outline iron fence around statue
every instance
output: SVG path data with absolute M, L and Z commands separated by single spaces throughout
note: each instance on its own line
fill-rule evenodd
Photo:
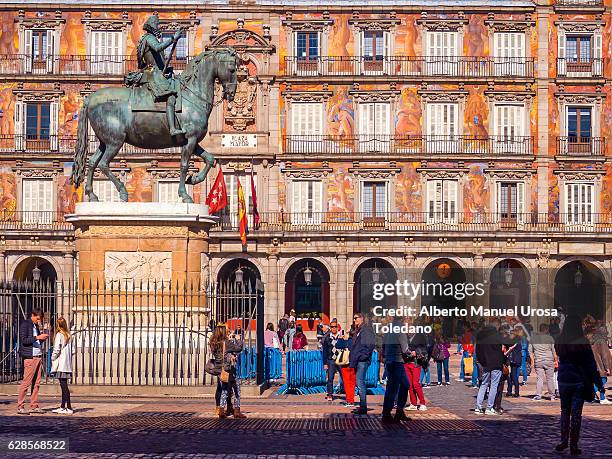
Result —
M 50 373 L 54 330 L 57 319 L 62 315 L 68 322 L 72 337 L 73 363 L 72 384 L 88 385 L 198 386 L 216 383 L 203 369 L 210 356 L 208 341 L 217 323 L 226 323 L 229 330 L 243 339 L 245 349 L 263 349 L 263 341 L 258 347 L 257 332 L 257 310 L 263 308 L 263 290 L 261 286 L 231 283 L 201 286 L 157 281 L 134 283 L 131 279 L 99 285 L 78 285 L 74 282 L 32 282 L 26 283 L 0 282 L 0 383 L 17 382 L 22 376 L 22 361 L 19 355 L 19 333 L 24 321 L 29 319 L 34 307 L 42 312 L 42 328 L 49 331 L 49 339 L 41 344 L 45 360 L 43 378 L 47 380 L 52 377 Z M 259 372 L 254 368 L 243 368 L 239 373 L 247 376 L 244 382 L 255 383 Z M 244 359 L 244 365 L 257 365 L 257 359 Z

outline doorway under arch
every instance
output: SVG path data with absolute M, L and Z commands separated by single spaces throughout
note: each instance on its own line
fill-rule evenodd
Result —
M 255 264 L 247 259 L 237 258 L 225 263 L 218 272 L 217 279 L 217 283 L 220 285 L 235 285 L 237 276 L 242 278 L 242 283 L 252 291 L 254 290 L 258 279 L 261 280 L 261 275 L 259 270 Z
M 568 314 L 576 314 L 582 317 L 590 315 L 596 319 L 605 319 L 605 279 L 603 273 L 593 264 L 586 261 L 579 260 L 575 260 L 564 265 L 557 273 L 555 277 L 554 298 L 554 305 L 562 312 Z
M 39 256 L 31 256 L 21 261 L 17 266 L 13 274 L 13 280 L 17 282 L 27 282 L 31 283 L 36 280 L 44 285 L 47 284 L 54 285 L 58 277 L 55 269 L 51 262 L 44 258 Z M 39 270 L 39 278 L 35 280 L 36 270 Z
M 386 284 L 390 283 L 395 284 L 398 279 L 397 272 L 390 262 L 381 258 L 373 258 L 365 261 L 359 265 L 355 272 L 353 280 L 353 312 L 359 312 L 368 315 L 374 306 L 382 306 L 386 308 L 397 307 L 397 296 L 391 296 L 379 301 L 373 299 L 373 288 L 374 284 Z
M 530 276 L 524 265 L 518 261 L 513 259 L 504 259 L 497 263 L 491 271 L 489 280 L 490 284 L 489 299 L 489 308 L 512 308 L 516 306 L 524 306 L 530 304 Z
M 311 258 L 305 258 L 293 263 L 288 270 L 285 277 L 285 312 L 289 313 L 290 309 L 294 309 L 298 318 L 312 318 L 316 316 L 320 317 L 325 322 L 329 322 L 330 302 L 330 276 L 326 267 L 318 260 Z

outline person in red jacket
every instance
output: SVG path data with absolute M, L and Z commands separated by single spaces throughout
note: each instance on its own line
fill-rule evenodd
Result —
M 293 337 L 292 344 L 292 350 L 301 350 L 307 348 L 307 338 L 303 332 L 303 328 L 301 324 L 296 325 L 296 331 Z
M 463 335 L 460 340 L 462 348 L 462 353 L 460 367 L 460 373 L 459 378 L 456 380 L 462 382 L 465 380 L 465 371 L 464 358 L 472 356 L 474 351 L 474 347 L 471 327 L 467 327 Z

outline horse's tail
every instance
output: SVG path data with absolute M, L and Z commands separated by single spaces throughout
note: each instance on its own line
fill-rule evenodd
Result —
M 74 163 L 71 178 L 72 183 L 77 187 L 83 182 L 85 175 L 88 147 L 87 131 L 88 121 L 88 99 L 85 100 L 79 113 L 77 133 L 77 141 L 75 149 Z

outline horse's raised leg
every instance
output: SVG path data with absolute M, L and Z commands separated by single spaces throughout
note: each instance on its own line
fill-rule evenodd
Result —
M 186 182 L 187 174 L 189 167 L 189 160 L 197 144 L 197 139 L 194 137 L 190 137 L 186 145 L 182 147 L 181 153 L 180 168 L 180 180 L 179 184 L 178 193 L 184 203 L 192 203 L 194 202 L 191 196 L 187 193 L 186 186 Z
M 93 190 L 93 178 L 95 170 L 103 155 L 107 146 L 104 143 L 100 142 L 99 146 L 92 156 L 90 157 L 89 161 L 87 177 L 85 182 L 84 193 L 87 197 L 90 202 L 98 202 L 99 200 L 97 196 Z
M 202 158 L 206 164 L 204 168 L 195 176 L 189 177 L 187 183 L 194 185 L 202 182 L 206 179 L 207 175 L 211 168 L 214 164 L 215 159 L 213 155 L 205 150 L 198 144 L 196 144 L 194 154 Z
M 122 144 L 117 145 L 107 145 L 106 150 L 101 159 L 99 165 L 100 170 L 108 177 L 115 186 L 118 191 L 122 202 L 128 202 L 128 193 L 126 188 L 124 184 L 114 175 L 110 169 L 110 161 L 114 158 L 121 148 Z

